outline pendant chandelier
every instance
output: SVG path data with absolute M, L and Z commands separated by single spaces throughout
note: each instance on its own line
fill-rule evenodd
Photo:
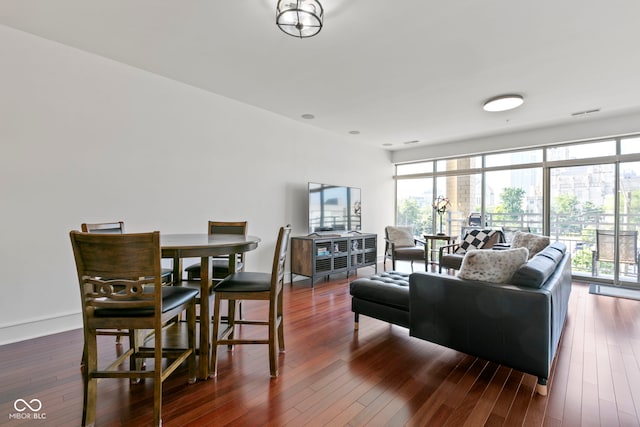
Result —
M 318 0 L 278 0 L 276 14 L 276 22 L 279 28 L 284 32 L 292 36 L 300 38 L 306 38 L 311 37 L 319 33 L 323 25 L 323 10 L 322 6 Z

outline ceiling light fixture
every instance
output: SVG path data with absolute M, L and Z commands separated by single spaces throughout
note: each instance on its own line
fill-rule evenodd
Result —
M 318 0 L 279 0 L 277 4 L 276 17 L 276 22 L 279 28 L 284 32 L 292 36 L 300 38 L 306 38 L 311 37 L 319 33 L 323 25 L 323 8 Z
M 491 98 L 484 102 L 483 107 L 484 110 L 490 112 L 498 112 L 510 110 L 518 107 L 523 104 L 524 100 L 521 95 L 513 94 L 505 94 L 507 95 L 502 95 Z

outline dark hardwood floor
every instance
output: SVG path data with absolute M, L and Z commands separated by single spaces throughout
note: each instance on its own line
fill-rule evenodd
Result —
M 362 315 L 359 331 L 354 332 L 347 279 L 340 277 L 332 281 L 319 283 L 311 290 L 307 280 L 285 288 L 285 320 L 286 352 L 280 356 L 280 377 L 270 380 L 266 346 L 238 346 L 233 352 L 221 351 L 218 378 L 186 385 L 186 368 L 176 373 L 165 383 L 163 403 L 163 426 L 360 426 L 442 425 L 461 426 L 540 426 L 640 426 L 640 301 L 590 295 L 587 285 L 574 283 L 568 320 L 550 380 L 549 395 L 545 397 L 534 394 L 536 377 L 407 336 L 409 331 Z M 81 330 L 67 332 L 0 347 L 0 425 L 15 426 L 29 425 L 76 426 L 80 424 L 82 408 L 82 385 L 79 365 L 82 343 Z M 104 380 L 99 383 L 97 426 L 136 426 L 149 424 L 152 417 L 152 382 L 130 386 L 127 380 Z M 40 399 L 46 420 L 10 419 L 16 399 Z M 102 349 L 107 353 L 116 353 L 113 337 L 101 337 Z M 254 304 L 244 303 L 246 318 L 262 310 Z M 365 268 L 359 273 L 369 276 L 373 269 Z M 243 328 L 242 334 L 255 334 L 253 329 Z

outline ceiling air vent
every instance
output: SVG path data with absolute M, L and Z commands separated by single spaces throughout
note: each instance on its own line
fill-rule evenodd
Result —
M 571 116 L 576 117 L 582 117 L 593 114 L 601 111 L 600 110 L 598 107 L 598 109 L 594 109 L 581 111 L 577 112 L 571 114 Z

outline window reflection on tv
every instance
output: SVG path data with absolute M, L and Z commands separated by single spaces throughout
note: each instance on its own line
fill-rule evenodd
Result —
M 359 188 L 316 183 L 309 183 L 309 233 L 330 232 L 336 232 L 361 231 L 361 192 Z

